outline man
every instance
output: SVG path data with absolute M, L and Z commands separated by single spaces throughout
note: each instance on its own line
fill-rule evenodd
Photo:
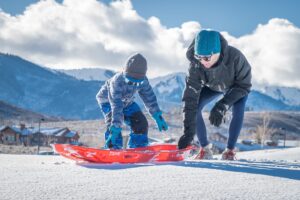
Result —
M 188 49 L 186 56 L 190 62 L 189 74 L 186 78 L 186 85 L 183 95 L 184 136 L 183 134 L 179 140 L 178 147 L 181 149 L 189 145 L 192 141 L 196 131 L 201 146 L 199 155 L 196 157 L 199 159 L 208 159 L 212 158 L 212 154 L 209 143 L 207 139 L 206 127 L 202 115 L 202 110 L 205 105 L 219 96 L 223 96 L 214 106 L 210 112 L 209 119 L 210 123 L 215 126 L 220 126 L 223 120 L 225 114 L 232 106 L 233 117 L 230 124 L 229 131 L 229 137 L 226 150 L 222 153 L 222 158 L 228 160 L 233 160 L 235 156 L 234 148 L 242 126 L 246 101 L 251 87 L 251 67 L 243 54 L 237 49 L 229 45 L 222 35 L 218 32 L 214 31 L 202 30 L 196 36 L 194 40 Z
M 105 133 L 105 148 L 121 149 L 123 144 L 121 131 L 122 129 L 123 119 L 126 124 L 130 126 L 131 130 L 129 137 L 129 148 L 143 147 L 148 145 L 148 123 L 146 118 L 137 103 L 134 102 L 134 96 L 137 92 L 143 101 L 149 112 L 155 120 L 160 131 L 169 129 L 167 124 L 162 116 L 162 113 L 158 105 L 156 97 L 146 76 L 147 68 L 147 60 L 140 54 L 138 53 L 133 55 L 128 59 L 123 71 L 116 74 L 103 85 L 97 95 L 96 98 L 101 109 L 105 117 L 105 122 L 107 126 L 107 130 Z

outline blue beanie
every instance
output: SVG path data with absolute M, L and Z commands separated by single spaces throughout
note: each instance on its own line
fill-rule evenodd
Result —
M 219 53 L 221 52 L 221 48 L 220 33 L 216 31 L 201 30 L 197 35 L 195 39 L 194 52 L 198 55 L 209 55 Z

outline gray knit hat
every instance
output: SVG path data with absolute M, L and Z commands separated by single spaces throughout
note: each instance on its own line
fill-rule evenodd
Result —
M 141 79 L 145 78 L 147 70 L 147 62 L 146 60 L 141 54 L 137 53 L 129 57 L 126 63 L 125 70 L 124 68 L 125 75 L 131 77 L 135 79 Z

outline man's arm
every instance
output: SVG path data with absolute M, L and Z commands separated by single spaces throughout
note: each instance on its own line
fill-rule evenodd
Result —
M 222 100 L 226 105 L 230 107 L 236 102 L 243 97 L 247 95 L 250 91 L 252 85 L 251 82 L 252 75 L 251 74 L 251 67 L 244 55 L 241 52 L 240 55 L 235 61 L 235 80 L 234 84 L 230 89 L 224 96 Z
M 190 66 L 188 75 L 186 78 L 186 85 L 183 94 L 183 99 L 182 97 L 183 105 L 183 114 L 184 120 L 183 118 L 184 126 L 184 135 L 188 136 L 189 137 L 194 137 L 195 133 L 196 123 L 196 115 L 198 107 L 198 103 L 201 91 L 203 86 L 202 86 L 199 73 L 199 70 L 195 68 L 193 63 L 191 63 Z

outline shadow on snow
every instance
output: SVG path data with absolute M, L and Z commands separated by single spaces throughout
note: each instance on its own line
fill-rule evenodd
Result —
M 242 173 L 257 174 L 276 177 L 282 178 L 286 178 L 296 180 L 300 180 L 300 163 L 295 162 L 295 163 L 282 162 L 276 161 L 251 161 L 247 160 L 231 161 L 217 161 L 215 160 L 209 161 L 188 161 L 174 162 L 152 163 L 147 163 L 125 164 L 119 164 L 115 163 L 111 164 L 82 163 L 77 163 L 77 165 L 88 168 L 96 169 L 113 170 L 122 170 L 132 168 L 142 167 L 157 166 L 163 166 L 168 165 L 180 167 L 188 167 L 217 170 L 222 170 L 226 171 Z

